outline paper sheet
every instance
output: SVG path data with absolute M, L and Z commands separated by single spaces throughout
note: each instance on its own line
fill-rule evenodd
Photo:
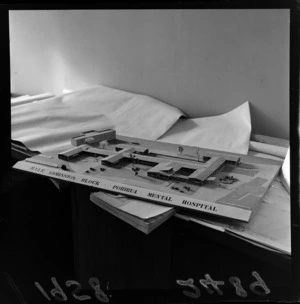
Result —
M 247 154 L 249 145 L 251 130 L 251 121 L 250 116 L 249 103 L 247 101 L 233 110 L 225 114 L 211 117 L 187 119 L 181 119 L 168 131 L 158 139 L 161 141 L 203 148 L 238 153 Z
M 17 106 L 30 103 L 35 101 L 50 98 L 55 96 L 54 94 L 46 92 L 48 93 L 46 93 L 41 94 L 32 96 L 26 95 L 15 98 L 11 98 L 11 106 Z
M 166 207 L 161 205 L 149 203 L 144 201 L 131 199 L 121 195 L 117 195 L 105 194 L 105 197 L 109 195 L 113 197 L 119 199 L 117 200 L 109 201 L 104 198 L 105 201 L 112 206 L 130 214 L 146 220 L 159 215 L 173 209 L 172 207 Z M 100 197 L 101 197 L 101 191 L 96 194 Z
M 257 210 L 250 219 L 249 223 L 245 223 L 238 221 L 226 220 L 218 218 L 213 219 L 205 217 L 196 217 L 190 216 L 189 220 L 200 220 L 200 223 L 205 222 L 211 224 L 213 228 L 217 229 L 219 227 L 226 231 L 241 237 L 252 242 L 255 242 L 282 252 L 286 254 L 291 254 L 290 210 L 290 197 L 288 193 L 280 182 L 274 181 Z
M 26 105 L 22 105 L 13 107 L 11 113 L 12 139 L 19 141 L 26 145 L 29 149 L 38 151 L 43 153 L 53 151 L 58 151 L 63 147 L 69 144 L 71 137 L 90 130 L 101 130 L 109 128 L 115 128 L 118 134 L 123 135 L 155 140 L 164 133 L 184 114 L 178 109 L 163 102 L 151 97 L 127 92 L 102 86 L 94 86 L 89 88 L 72 92 L 67 94 L 44 100 L 36 101 Z
M 280 171 L 280 179 L 282 184 L 288 192 L 289 194 L 290 192 L 290 148 L 285 149 L 285 158 L 280 157 L 272 155 L 270 155 L 262 153 L 258 153 L 255 151 L 249 151 L 248 155 L 252 155 L 256 157 L 270 158 L 273 159 L 283 161 L 283 163 L 282 167 Z
M 255 215 L 248 224 L 243 225 L 245 229 L 244 231 L 239 231 L 238 234 L 250 237 L 256 241 L 260 241 L 267 245 L 271 246 L 290 254 L 291 252 L 290 218 L 290 199 L 289 195 L 283 187 L 281 183 L 275 181 L 267 193 L 263 200 L 263 202 Z M 234 232 L 234 229 L 230 229 Z
M 288 192 L 290 193 L 290 148 L 289 148 L 285 158 L 284 161 L 281 171 L 281 179 L 282 183 Z
M 288 150 L 289 149 L 284 147 L 267 144 L 258 142 L 250 141 L 249 148 L 250 150 L 255 151 L 262 153 L 268 154 L 274 156 L 284 159 L 287 153 Z

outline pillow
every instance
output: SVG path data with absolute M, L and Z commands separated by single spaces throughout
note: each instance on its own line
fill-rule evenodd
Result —
M 202 148 L 244 154 L 248 153 L 251 130 L 251 120 L 250 116 L 249 103 L 246 102 L 229 112 L 221 115 L 203 118 L 181 119 L 169 130 L 161 137 L 159 139 L 160 141 L 174 143 L 183 145 L 194 146 Z
M 113 128 L 121 135 L 131 136 L 154 140 L 163 134 L 184 114 L 178 109 L 154 98 L 147 96 L 123 91 L 103 86 L 98 85 L 52 98 L 33 102 L 33 103 L 12 108 L 11 114 L 12 132 L 12 139 L 19 141 L 26 145 L 29 149 L 41 152 L 57 151 L 69 144 L 72 136 L 76 136 L 82 132 L 90 130 L 101 130 L 109 128 Z

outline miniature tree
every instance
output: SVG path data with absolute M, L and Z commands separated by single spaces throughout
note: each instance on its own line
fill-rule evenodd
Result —
M 233 176 L 230 176 L 228 175 L 220 179 L 220 182 L 226 184 L 231 184 L 239 180 Z
M 135 168 L 136 159 L 134 155 L 132 153 L 130 154 L 130 158 L 132 161 L 132 169 Z
M 99 143 L 99 145 L 101 149 L 105 149 L 106 143 L 108 142 L 105 141 L 103 141 Z
M 140 170 L 140 168 L 138 167 L 133 167 L 132 169 L 135 173 L 135 175 L 139 175 L 138 174 Z

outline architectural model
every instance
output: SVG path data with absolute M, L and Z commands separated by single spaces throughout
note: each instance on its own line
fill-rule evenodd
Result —
M 85 132 L 71 139 L 72 148 L 66 150 L 57 154 L 45 155 L 41 154 L 27 159 L 16 164 L 15 168 L 97 188 L 102 190 L 121 194 L 154 202 L 244 221 L 249 221 L 251 215 L 261 200 L 280 168 L 280 162 L 235 154 L 202 149 L 195 147 L 178 145 L 121 136 L 116 135 L 115 130 Z

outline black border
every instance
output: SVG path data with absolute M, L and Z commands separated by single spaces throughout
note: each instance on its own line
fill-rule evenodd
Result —
M 117 2 L 111 1 L 104 3 L 94 3 L 88 2 L 79 4 L 62 2 L 58 3 L 30 3 L 22 4 L 18 3 L 0 4 L 0 35 L 1 39 L 0 98 L 1 128 L 1 184 L 11 169 L 11 129 L 10 106 L 10 62 L 9 39 L 9 10 L 24 10 L 65 9 L 81 10 L 84 9 L 265 9 L 290 9 L 290 143 L 291 147 L 290 151 L 291 173 L 291 226 L 292 248 L 292 261 L 291 265 L 292 271 L 293 289 L 294 293 L 293 297 L 296 301 L 300 299 L 300 227 L 299 176 L 299 65 L 300 11 L 300 0 L 246 1 L 237 1 L 223 0 L 211 1 L 207 0 L 205 1 L 168 1 L 160 3 L 146 2 L 137 1 L 133 2 Z
M 300 31 L 299 32 L 300 21 L 300 1 L 293 1 L 291 6 L 290 15 L 290 144 L 291 183 L 291 227 L 292 249 L 292 255 L 291 262 L 293 283 L 294 283 L 293 290 L 295 299 L 299 301 L 300 295 L 300 229 L 299 225 L 300 221 L 299 184 L 299 110 L 299 37 Z
M 1 54 L 0 58 L 1 62 L 0 77 L 0 107 L 1 119 L 2 141 L 1 158 L 7 160 L 2 163 L 2 175 L 10 169 L 8 160 L 10 159 L 10 148 L 11 130 L 10 107 L 10 61 L 9 38 L 9 18 L 8 11 L 6 7 L 0 7 L 0 32 Z
M 97 2 L 87 1 L 83 3 L 67 2 L 66 1 L 57 3 L 46 2 L 28 3 L 11 3 L 4 6 L 9 10 L 23 10 L 64 9 L 80 10 L 99 9 L 177 9 L 248 9 L 291 8 L 295 7 L 297 0 L 223 0 L 193 0 L 195 1 L 187 0 L 185 1 L 181 0 L 168 0 L 155 3 L 154 1 L 128 1 L 124 2 L 120 1 L 105 1 Z

